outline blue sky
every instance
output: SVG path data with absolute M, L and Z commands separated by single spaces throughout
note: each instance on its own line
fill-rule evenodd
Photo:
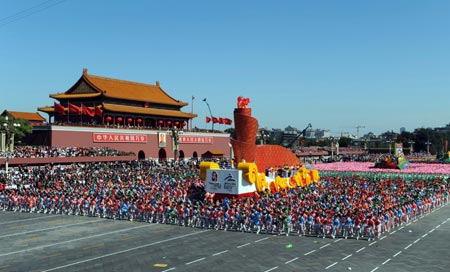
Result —
M 173 97 L 191 104 L 191 97 L 195 96 L 193 111 L 200 116 L 194 120 L 194 127 L 207 128 L 205 117 L 210 114 L 202 98 L 207 98 L 214 116 L 232 118 L 238 95 L 251 98 L 250 106 L 261 127 L 284 128 L 289 125 L 302 129 L 310 122 L 314 128 L 329 129 L 334 136 L 344 132 L 356 133 L 356 126 L 361 124 L 360 135 L 370 132 L 379 133 L 392 130 L 398 132 L 401 126 L 410 131 L 419 127 L 442 127 L 450 122 L 449 90 L 450 82 L 450 1 L 429 0 L 345 1 L 184 1 L 38 0 L 2 0 L 0 6 L 0 110 L 37 111 L 37 107 L 54 104 L 49 93 L 63 92 L 72 86 L 81 75 L 83 68 L 88 68 L 90 74 L 152 84 L 159 80 L 163 89 Z M 181 109 L 190 113 L 191 105 Z

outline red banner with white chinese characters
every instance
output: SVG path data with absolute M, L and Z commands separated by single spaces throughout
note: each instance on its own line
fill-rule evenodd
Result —
M 127 134 L 107 133 L 93 133 L 93 141 L 96 142 L 104 142 L 125 143 L 146 143 L 147 141 L 147 135 L 135 134 Z
M 212 144 L 213 142 L 213 137 L 199 136 L 194 136 L 180 135 L 179 138 L 179 143 L 182 144 L 191 144 L 189 143 L 198 144 Z

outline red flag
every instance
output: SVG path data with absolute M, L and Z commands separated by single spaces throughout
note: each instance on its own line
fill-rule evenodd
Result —
M 206 116 L 206 123 L 212 122 L 211 121 L 212 119 L 210 117 Z
M 219 123 L 219 119 L 215 117 L 212 118 L 213 123 Z
M 96 106 L 94 109 L 94 115 L 100 117 L 102 117 L 103 113 L 103 109 L 100 108 L 100 106 Z
M 225 124 L 225 122 L 224 118 L 219 118 L 219 124 Z
M 65 115 L 65 110 L 64 106 L 61 105 L 61 104 L 54 102 L 54 110 L 57 114 L 58 113 L 62 115 Z
M 80 107 L 71 103 L 69 103 L 68 109 L 69 107 L 69 112 L 72 113 L 81 114 L 82 112 Z
M 232 120 L 228 118 L 225 118 L 225 124 L 230 125 L 232 124 Z
M 85 115 L 87 115 L 91 117 L 94 117 L 95 114 L 93 110 L 86 106 L 82 104 L 81 106 L 82 110 L 82 113 Z

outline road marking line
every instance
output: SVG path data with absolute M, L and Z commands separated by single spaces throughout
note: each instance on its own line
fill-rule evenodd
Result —
M 75 242 L 88 239 L 99 237 L 112 234 L 117 233 L 123 232 L 135 229 L 138 229 L 146 227 L 152 226 L 154 225 L 144 225 L 140 226 L 117 230 L 109 232 L 106 232 L 94 235 L 82 237 L 70 240 L 55 243 L 51 244 L 34 247 L 7 253 L 0 254 L 0 257 L 11 255 L 19 253 L 26 252 L 38 249 L 42 249 L 44 248 L 51 247 L 63 244 Z
M 86 221 L 88 222 L 75 223 L 58 226 L 41 229 L 34 230 L 22 232 L 20 233 L 9 234 L 0 236 L 0 238 L 3 238 L 17 236 L 33 233 L 46 231 L 51 230 L 68 227 L 79 225 L 87 224 L 92 223 L 96 223 L 100 221 Z
M 397 253 L 392 256 L 395 257 L 402 253 L 402 251 L 401 251 L 397 252 Z
M 28 221 L 37 220 L 45 218 L 50 218 L 58 216 L 62 216 L 60 215 L 51 215 L 47 216 L 43 216 L 34 218 L 23 219 L 0 223 L 0 225 L 10 224 L 18 222 L 23 222 Z
M 336 243 L 342 240 L 342 238 L 340 238 L 335 241 L 333 242 Z
M 330 243 L 327 244 L 322 246 L 319 248 L 322 249 L 330 245 Z
M 255 243 L 256 243 L 269 239 L 269 237 L 265 237 L 267 238 L 263 238 L 255 241 Z
M 286 262 L 284 263 L 287 264 L 288 264 L 292 262 L 297 260 L 299 258 L 297 257 L 293 259 Z
M 49 255 L 41 257 L 40 259 L 47 259 L 53 257 L 60 256 L 63 254 L 61 253 L 57 253 L 55 254 Z
M 368 245 L 371 246 L 374 244 L 378 242 L 376 241 L 373 242 Z
M 25 243 L 26 242 L 35 241 L 40 239 L 40 237 L 36 236 L 30 238 L 28 239 L 22 240 L 19 242 Z
M 317 250 L 312 250 L 312 251 L 305 253 L 304 256 L 306 256 L 315 252 Z
M 446 220 L 441 223 L 442 224 L 444 224 L 448 221 Z
M 420 237 L 425 238 L 428 234 L 429 233 L 426 233 Z
M 436 226 L 436 229 L 440 227 L 442 225 L 440 224 Z
M 414 244 L 420 241 L 420 237 L 419 239 L 416 240 L 412 243 Z
M 384 236 L 379 239 L 382 240 L 386 238 L 388 236 Z
M 222 254 L 228 252 L 228 250 L 226 250 L 213 254 L 211 255 L 213 256 L 217 256 Z
M 379 267 L 375 267 L 374 269 L 369 272 L 373 272 L 379 269 Z
M 410 244 L 404 248 L 406 250 L 413 245 L 411 244 Z
M 392 235 L 396 233 L 398 231 L 395 230 L 391 232 L 390 235 Z
M 325 269 L 328 269 L 332 267 L 338 263 L 339 262 L 336 262 L 326 267 Z
M 430 234 L 435 231 L 435 228 L 431 229 L 428 233 L 430 233 Z
M 58 270 L 69 267 L 93 261 L 120 254 L 125 253 L 132 251 L 137 250 L 151 246 L 155 245 L 160 244 L 178 239 L 200 234 L 201 234 L 208 231 L 209 230 L 204 230 L 202 231 L 196 232 L 184 235 L 178 236 L 173 237 L 168 239 L 158 241 L 143 245 L 118 251 L 111 253 L 91 258 L 71 263 L 57 267 L 49 269 L 42 271 L 43 272 Z M 143 225 L 146 226 L 152 226 L 150 225 Z
M 171 271 L 175 269 L 175 267 L 174 267 L 167 269 L 162 271 L 162 272 L 166 272 Z
M 398 229 L 399 230 L 401 230 L 405 227 L 403 226 Z
M 263 272 L 269 272 L 273 270 L 278 269 L 278 266 L 274 267 Z
M 363 247 L 359 249 L 355 252 L 358 253 L 366 248 L 367 247 Z
M 410 223 L 406 224 L 406 226 L 407 226 L 411 225 L 411 221 Z
M 237 248 L 240 248 L 250 245 L 250 243 L 248 243 L 241 245 L 237 246 Z
M 189 265 L 197 262 L 202 261 L 206 259 L 205 257 L 199 259 L 186 263 L 186 265 Z
M 392 259 L 388 258 L 387 260 L 382 263 L 382 265 L 384 265 Z
M 131 240 L 132 239 L 140 237 L 138 236 L 130 236 L 126 237 L 120 238 L 121 241 Z
M 353 255 L 354 254 L 350 254 L 345 257 L 341 259 L 344 260 L 345 260 Z
M 104 244 L 102 243 L 100 243 L 98 244 L 86 247 L 83 248 L 83 250 L 86 250 L 99 247 L 104 246 Z

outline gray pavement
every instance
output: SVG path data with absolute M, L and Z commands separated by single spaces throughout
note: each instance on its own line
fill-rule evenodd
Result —
M 450 267 L 450 206 L 447 205 L 415 221 L 405 225 L 374 241 L 347 239 L 324 239 L 312 237 L 283 236 L 197 229 L 186 227 L 74 216 L 0 212 L 0 272 L 7 271 L 192 271 L 326 271 L 448 271 Z

